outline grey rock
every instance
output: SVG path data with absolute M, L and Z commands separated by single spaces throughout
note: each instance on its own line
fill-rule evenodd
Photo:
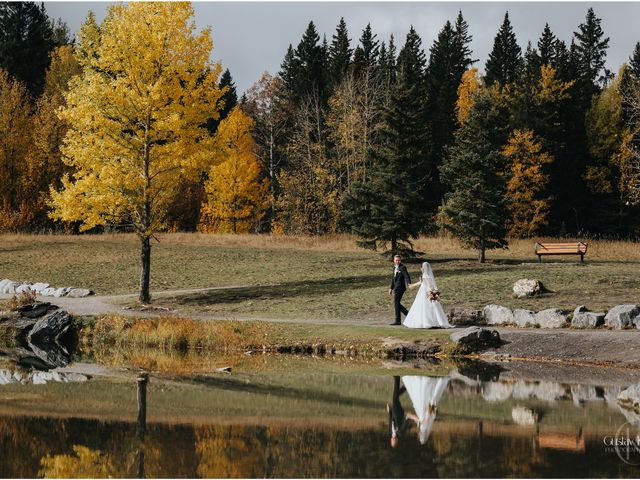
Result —
M 27 292 L 32 290 L 31 286 L 33 285 L 29 283 L 23 283 L 15 287 L 15 293 L 18 294 Z
M 571 394 L 573 402 L 576 406 L 583 406 L 587 402 L 599 400 L 604 400 L 604 398 L 599 398 L 597 395 L 596 389 L 594 386 L 582 385 L 572 385 L 571 388 Z
M 528 324 L 533 325 L 535 324 L 535 312 L 529 310 L 521 309 L 515 309 L 513 312 L 515 322 L 518 327 L 524 327 Z
M 17 311 L 24 317 L 32 319 L 39 318 L 43 316 L 50 311 L 58 308 L 57 306 L 52 304 L 48 302 L 20 306 Z
M 57 298 L 66 296 L 71 290 L 71 288 L 66 287 L 62 287 L 57 289 L 56 289 L 54 293 L 53 294 L 54 297 L 58 297 Z
M 484 307 L 483 311 L 484 315 L 487 325 L 499 325 L 507 323 L 513 323 L 514 321 L 513 312 L 509 308 L 497 305 L 492 304 Z
M 612 308 L 606 315 L 604 321 L 607 326 L 613 329 L 619 330 L 625 327 L 633 326 L 640 315 L 640 310 L 637 305 L 629 304 L 619 305 Z
M 38 293 L 40 293 L 45 289 L 49 287 L 49 284 L 47 283 L 33 283 L 30 288 L 34 291 Z
M 527 400 L 531 398 L 534 394 L 536 384 L 531 382 L 527 382 L 522 380 L 518 380 L 514 386 L 513 393 L 513 398 L 521 400 Z
M 54 341 L 55 342 L 48 342 L 40 344 L 29 342 L 28 346 L 36 356 L 46 364 L 48 368 L 65 367 L 71 362 L 71 356 L 65 348 Z
M 514 385 L 510 383 L 498 382 L 488 382 L 483 385 L 482 390 L 482 396 L 485 400 L 490 401 L 494 401 L 501 402 L 507 400 L 512 394 Z
M 57 289 L 53 287 L 50 287 L 43 289 L 40 293 L 41 296 L 54 296 L 54 293 Z
M 538 399 L 543 400 L 549 402 L 553 402 L 566 396 L 567 392 L 563 386 L 556 382 L 546 381 L 542 381 L 535 387 L 534 394 Z
M 71 317 L 68 312 L 61 310 L 49 315 L 37 321 L 33 328 L 28 335 L 29 340 L 38 339 L 55 339 L 65 334 L 69 329 L 71 325 Z
M 13 318 L 4 321 L 0 323 L 0 329 L 12 330 L 16 331 L 18 337 L 25 336 L 32 329 L 36 322 L 36 319 L 22 318 Z
M 544 287 L 540 281 L 535 279 L 521 279 L 516 281 L 513 287 L 514 294 L 517 298 L 521 298 L 528 297 L 540 294 L 544 291 Z
M 475 326 L 472 327 L 469 327 L 461 331 L 455 332 L 450 335 L 451 340 L 457 343 L 470 345 L 475 343 L 482 342 L 493 344 L 500 344 L 500 337 L 498 331 L 486 329 Z
M 91 295 L 92 293 L 93 292 L 87 289 L 75 288 L 74 289 L 70 289 L 70 290 L 67 294 L 68 297 L 77 298 L 85 297 Z
M 585 306 L 578 306 L 574 311 L 571 323 L 572 327 L 579 328 L 594 328 L 604 324 L 605 313 L 601 312 L 599 313 L 589 312 Z
M 484 317 L 482 311 L 456 307 L 454 307 L 447 314 L 449 322 L 453 325 L 463 326 L 472 325 L 477 325 L 484 324 Z
M 534 425 L 538 419 L 538 415 L 532 410 L 528 408 L 521 406 L 516 406 L 512 408 L 512 418 L 514 422 L 518 425 L 528 426 L 529 425 Z
M 4 290 L 9 285 L 13 283 L 15 283 L 8 279 L 2 279 L 4 280 L 0 280 L 0 293 L 5 293 Z
M 0 291 L 0 293 L 7 294 L 15 294 L 16 292 L 15 288 L 16 289 L 20 284 L 16 282 L 10 281 L 6 282 Z
M 636 412 L 640 412 L 640 383 L 632 385 L 619 393 L 617 397 L 617 403 L 624 408 L 635 411 Z
M 547 309 L 537 313 L 534 318 L 536 324 L 543 328 L 560 328 L 564 326 L 568 319 L 568 318 L 561 310 L 557 309 Z

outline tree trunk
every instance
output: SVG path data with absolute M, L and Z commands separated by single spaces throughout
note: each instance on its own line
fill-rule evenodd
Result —
M 482 240 L 480 245 L 479 252 L 479 263 L 485 263 L 485 242 L 483 241 Z
M 150 237 L 144 237 L 141 242 L 141 269 L 140 286 L 139 299 L 140 303 L 148 304 L 151 300 L 150 291 L 150 278 L 151 256 L 151 244 Z
M 398 254 L 397 249 L 397 239 L 395 235 L 394 235 L 391 240 L 391 252 L 392 256 Z

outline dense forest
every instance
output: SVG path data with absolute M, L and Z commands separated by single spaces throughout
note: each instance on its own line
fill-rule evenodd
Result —
M 640 42 L 616 73 L 604 68 L 609 41 L 595 12 L 590 8 L 567 46 L 545 24 L 536 43 L 519 46 L 507 12 L 498 28 L 491 53 L 484 63 L 483 76 L 471 49 L 471 30 L 462 13 L 444 24 L 428 51 L 412 26 L 404 39 L 380 39 L 369 24 L 354 42 L 342 18 L 329 40 L 310 21 L 299 42 L 289 45 L 277 74 L 266 73 L 240 96 L 228 69 L 215 80 L 220 93 L 219 112 L 212 116 L 206 127 L 226 140 L 225 158 L 196 176 L 181 178 L 165 210 L 163 229 L 187 231 L 265 232 L 316 235 L 353 231 L 366 247 L 399 250 L 410 247 L 412 237 L 448 230 L 470 247 L 494 248 L 505 246 L 509 237 L 554 236 L 608 236 L 637 238 L 640 228 L 640 174 L 637 150 L 638 85 L 640 81 Z M 79 225 L 51 218 L 51 194 L 63 186 L 63 177 L 75 175 L 73 164 L 65 160 L 64 140 L 72 120 L 59 113 L 69 100 L 69 81 L 87 69 L 92 44 L 100 41 L 100 27 L 91 13 L 74 40 L 64 22 L 50 20 L 43 6 L 28 2 L 0 4 L 0 231 L 77 231 Z

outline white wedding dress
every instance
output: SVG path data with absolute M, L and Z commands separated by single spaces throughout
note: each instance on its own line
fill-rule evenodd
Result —
M 425 261 L 422 266 L 422 274 L 420 287 L 413 303 L 407 315 L 404 320 L 403 325 L 410 328 L 454 328 L 449 323 L 446 315 L 441 304 L 438 300 L 434 301 L 429 300 L 428 295 L 430 291 L 436 291 L 437 287 L 430 264 Z
M 418 420 L 419 440 L 421 444 L 425 444 L 431 432 L 435 419 L 436 413 L 435 409 L 430 411 L 429 406 L 436 406 L 443 394 L 449 380 L 447 377 L 407 376 L 403 376 L 402 381 L 411 399 Z

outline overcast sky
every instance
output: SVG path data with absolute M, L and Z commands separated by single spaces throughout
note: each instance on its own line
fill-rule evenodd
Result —
M 263 71 L 277 73 L 289 43 L 297 45 L 309 21 L 313 20 L 321 35 L 325 33 L 330 41 L 340 17 L 344 17 L 349 31 L 352 47 L 356 45 L 362 30 L 369 22 L 379 39 L 386 41 L 392 33 L 399 49 L 411 24 L 415 27 L 427 52 L 438 32 L 447 20 L 454 20 L 460 9 L 471 27 L 473 56 L 481 61 L 476 64 L 482 71 L 498 29 L 507 10 L 523 52 L 529 39 L 535 46 L 546 21 L 557 36 L 569 44 L 573 33 L 584 19 L 590 5 L 601 19 L 605 35 L 611 37 L 606 64 L 614 71 L 628 59 L 640 37 L 640 3 L 618 2 L 340 2 L 329 2 L 197 2 L 193 3 L 198 27 L 211 26 L 214 44 L 212 59 L 221 62 L 224 68 L 229 68 L 240 94 L 258 79 Z M 100 22 L 104 17 L 109 2 L 44 2 L 49 16 L 66 20 L 74 35 L 90 9 Z

